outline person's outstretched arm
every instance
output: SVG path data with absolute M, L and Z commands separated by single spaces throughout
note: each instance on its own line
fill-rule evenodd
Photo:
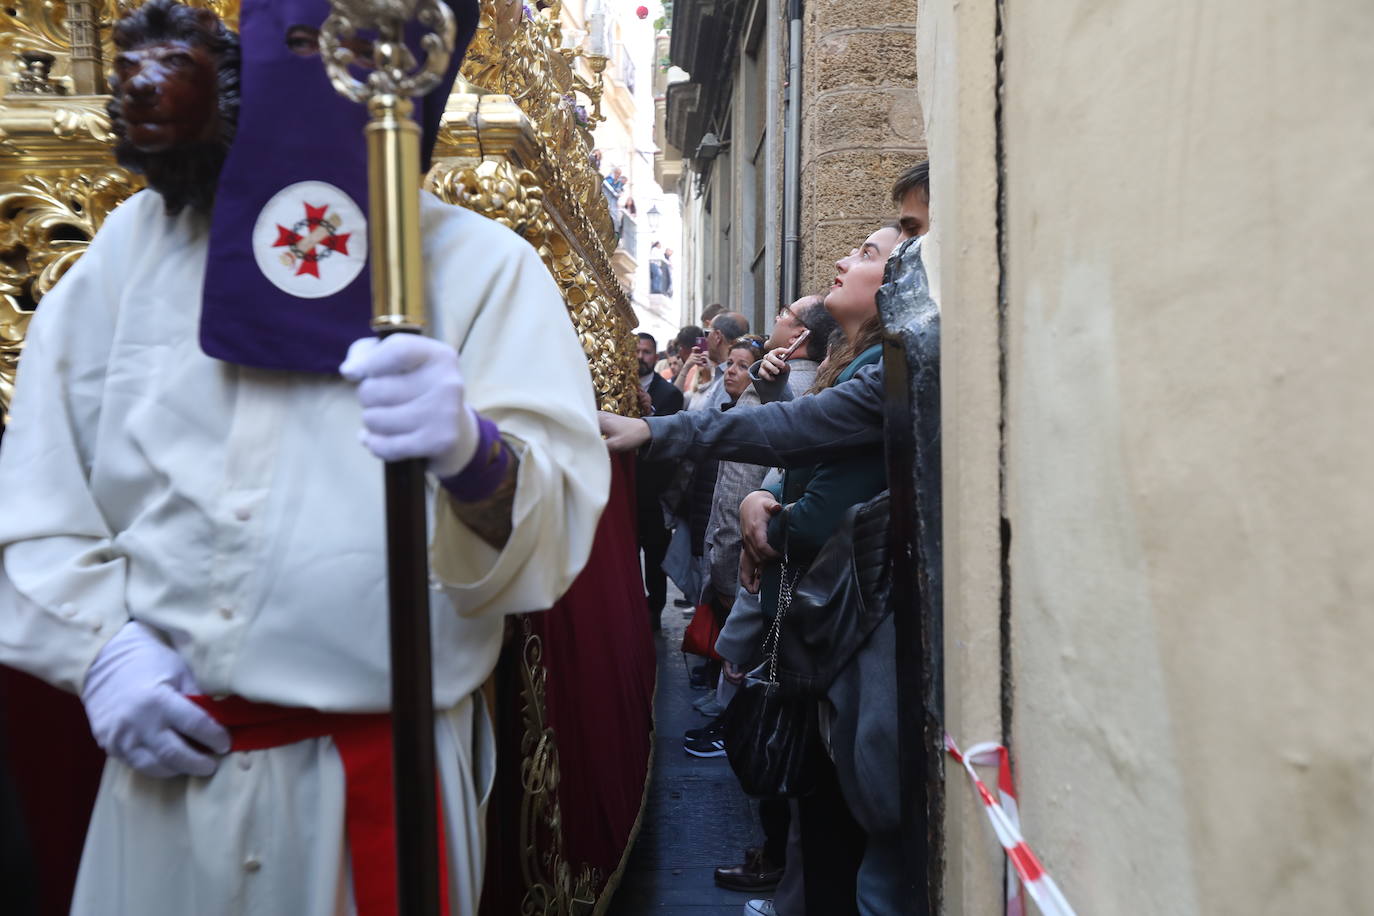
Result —
M 721 412 L 699 411 L 635 420 L 602 413 L 601 428 L 612 451 L 625 451 L 644 446 L 644 457 L 650 460 L 701 459 L 708 457 L 771 466 L 793 467 L 811 464 L 882 443 L 883 373 L 881 363 L 863 369 L 851 380 L 817 394 L 795 400 Z

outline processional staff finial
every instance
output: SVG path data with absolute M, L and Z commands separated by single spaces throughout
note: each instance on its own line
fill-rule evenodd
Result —
M 426 94 L 438 86 L 444 75 L 454 48 L 456 24 L 452 10 L 440 0 L 331 0 L 333 12 L 321 28 L 320 46 L 326 69 L 335 88 L 353 101 L 371 106 L 389 95 L 407 103 L 409 98 Z M 366 81 L 358 79 L 349 68 L 358 62 L 354 47 L 360 31 L 375 32 L 370 71 Z M 405 26 L 413 20 L 427 31 L 420 41 L 420 49 L 425 55 L 424 63 L 418 65 L 414 53 L 404 40 Z
M 442 0 L 331 0 L 332 12 L 320 29 L 320 51 L 333 86 L 342 95 L 368 107 L 370 121 L 365 131 L 368 146 L 374 328 L 380 332 L 391 330 L 421 331 L 425 323 L 419 231 L 419 127 L 412 118 L 413 98 L 434 90 L 442 82 L 455 46 L 456 23 L 452 10 Z M 425 31 L 418 43 L 424 58 L 421 63 L 406 40 L 407 26 L 414 21 Z M 370 42 L 369 59 L 360 60 L 358 49 Z M 365 80 L 357 75 L 360 68 L 369 68 Z

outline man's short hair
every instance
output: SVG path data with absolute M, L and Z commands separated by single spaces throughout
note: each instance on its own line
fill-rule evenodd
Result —
M 805 358 L 818 362 L 825 358 L 831 336 L 835 331 L 839 330 L 837 322 L 824 307 L 824 295 L 815 293 L 801 306 L 793 310 L 793 315 L 801 325 L 811 332 L 805 344 Z
M 639 332 L 637 335 L 637 339 L 641 341 L 649 341 L 652 345 L 654 350 L 657 352 L 658 348 L 656 339 L 653 335 L 646 332 Z
M 726 307 L 719 303 L 715 303 L 706 307 L 702 314 L 702 322 L 704 326 L 710 327 L 714 318 L 726 311 Z
M 747 322 L 731 314 L 720 314 L 715 317 L 711 323 L 712 327 L 719 332 L 728 340 L 732 341 L 748 333 L 749 329 Z
M 677 347 L 682 348 L 692 348 L 698 338 L 705 336 L 702 328 L 694 325 L 688 325 L 681 329 L 674 342 Z
M 892 186 L 891 195 L 892 202 L 899 204 L 905 196 L 913 190 L 920 189 L 929 201 L 929 160 L 918 163 L 903 171 Z

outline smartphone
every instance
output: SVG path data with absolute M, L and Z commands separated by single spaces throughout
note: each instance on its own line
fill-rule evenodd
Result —
M 694 349 L 705 352 L 707 345 L 707 337 L 703 336 L 700 336 L 695 339 Z
M 807 340 L 811 333 L 810 329 L 804 329 L 793 343 L 786 349 L 782 355 L 783 360 L 789 359 L 795 351 L 799 349 L 802 345 Z

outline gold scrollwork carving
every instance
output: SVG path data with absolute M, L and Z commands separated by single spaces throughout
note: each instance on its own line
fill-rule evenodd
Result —
M 543 192 L 545 218 L 541 233 L 523 233 L 539 249 L 564 292 L 574 324 L 588 356 L 601 409 L 629 415 L 639 415 L 632 329 L 636 321 L 625 294 L 616 282 L 609 255 L 617 241 L 601 188 L 601 175 L 590 159 L 592 141 L 588 127 L 599 109 L 604 59 L 562 47 L 561 3 L 556 1 L 528 17 L 510 0 L 491 0 L 483 5 L 483 13 L 463 68 L 465 80 L 492 99 L 506 98 L 522 114 L 540 153 L 522 164 L 534 173 Z M 578 94 L 592 103 L 593 113 L 585 122 L 578 121 Z M 576 64 L 584 56 L 591 76 L 578 71 Z M 478 120 L 501 118 L 507 126 L 512 119 L 498 113 Z
M 63 140 L 88 137 L 96 142 L 113 145 L 116 138 L 108 114 L 102 105 L 82 105 L 73 101 L 55 105 L 52 111 L 52 119 L 53 133 Z
M 506 0 L 483 3 L 483 13 L 463 67 L 463 76 L 475 86 L 490 93 L 509 96 L 527 116 L 537 132 L 541 147 L 548 152 L 549 175 L 540 174 L 551 194 L 557 194 L 556 209 L 568 215 L 580 230 L 585 223 L 589 239 L 599 237 L 602 247 L 614 247 L 614 233 L 609 213 L 600 198 L 600 175 L 590 161 L 592 141 L 588 125 L 579 122 L 577 95 L 581 92 L 596 110 L 602 93 L 599 76 L 593 81 L 578 74 L 573 65 L 582 52 L 562 49 L 561 3 L 554 3 L 529 17 L 514 18 Z M 594 61 L 588 56 L 589 68 L 595 73 Z
M 19 49 L 30 49 L 44 51 L 59 57 L 67 52 L 67 31 L 65 23 L 65 3 L 57 0 L 44 0 L 44 2 L 19 2 L 0 5 L 0 53 L 10 57 Z
M 612 297 L 606 293 L 598 276 L 610 276 L 608 265 L 600 272 L 594 270 L 545 203 L 545 195 L 537 175 L 529 169 L 521 169 L 505 160 L 489 159 L 476 164 L 441 163 L 430 172 L 427 185 L 445 202 L 461 205 L 497 221 L 526 238 L 540 254 L 558 284 L 587 357 L 600 409 L 634 415 L 638 413 L 632 336 Z
M 593 911 L 604 876 L 597 870 L 585 865 L 575 875 L 564 854 L 561 806 L 558 797 L 560 771 L 556 735 L 546 719 L 546 675 L 543 660 L 542 638 L 534 632 L 528 615 L 520 619 L 521 658 L 520 667 L 523 731 L 521 749 L 521 781 L 523 793 L 520 821 L 521 869 L 526 892 L 521 902 L 521 916 L 579 916 Z
M 114 167 L 99 172 L 48 178 L 33 176 L 0 191 L 0 401 L 8 405 L 24 335 L 34 307 L 81 255 L 108 213 L 138 188 L 138 182 L 124 169 Z
M 68 41 L 65 20 L 66 4 L 55 0 L 44 0 L 44 2 L 12 2 L 0 4 L 0 93 L 23 91 L 26 52 L 36 52 L 53 56 L 53 67 L 49 79 L 55 88 L 67 89 L 65 79 L 68 74 Z
M 537 242 L 544 218 L 543 195 L 536 175 L 527 169 L 518 169 L 505 161 L 487 160 L 475 166 L 461 166 L 441 165 L 431 172 L 427 184 L 443 200 L 470 209 L 498 222 L 528 239 L 538 247 Z

